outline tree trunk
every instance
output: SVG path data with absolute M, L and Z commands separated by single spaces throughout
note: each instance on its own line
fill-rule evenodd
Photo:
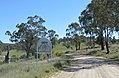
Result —
M 5 61 L 5 63 L 9 63 L 9 46 L 7 46 L 7 55 L 5 57 L 4 63 Z
M 78 50 L 80 50 L 80 42 L 78 42 L 79 47 Z
M 108 27 L 106 27 L 105 34 L 105 40 L 106 50 L 107 50 L 106 54 L 109 54 L 109 50 L 108 41 L 108 34 L 109 36 L 108 31 Z M 107 29 L 107 33 L 106 31 Z
M 28 52 L 27 50 L 26 55 L 27 53 L 26 58 L 29 58 L 29 51 Z
M 27 56 L 26 54 L 26 58 L 29 58 L 30 48 L 31 47 L 27 47 L 26 52 Z
M 101 28 L 100 37 L 100 38 L 101 50 L 102 50 L 106 49 L 104 47 L 104 41 L 103 34 L 103 30 Z
M 106 54 L 109 54 L 109 50 L 108 43 L 109 42 L 105 41 L 107 51 Z
M 75 47 L 77 52 L 78 49 L 77 42 L 76 40 L 76 42 Z
M 90 50 L 92 47 L 92 42 L 91 33 L 90 35 L 90 44 L 89 42 L 90 46 Z
M 104 47 L 104 41 L 103 43 L 104 40 L 102 35 L 101 37 L 101 42 L 100 40 L 101 44 L 101 50 L 102 50 L 106 49 Z
M 95 37 L 93 35 L 93 40 L 92 45 L 93 43 L 93 49 L 95 46 L 95 42 L 94 41 Z

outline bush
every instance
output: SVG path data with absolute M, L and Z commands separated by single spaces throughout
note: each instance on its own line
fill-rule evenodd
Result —
M 65 60 L 65 65 L 70 65 L 71 64 L 71 60 Z
M 62 56 L 66 53 L 62 52 L 56 52 L 55 55 L 58 56 Z
M 71 47 L 70 44 L 71 43 L 63 43 L 62 45 L 66 47 L 67 49 Z
M 0 65 L 4 64 L 2 63 L 4 62 L 0 61 Z
M 25 59 L 26 57 L 25 53 L 24 55 L 21 56 L 20 59 Z
M 19 58 L 15 55 L 12 55 L 11 59 L 9 60 L 12 62 L 17 62 Z
M 119 61 L 119 54 L 115 54 L 110 58 L 115 60 L 118 61 Z
M 54 67 L 58 69 L 62 69 L 62 67 L 63 67 L 61 62 L 58 62 L 54 64 Z
M 49 59 L 50 55 L 48 54 L 38 54 L 38 59 L 42 60 Z M 35 57 L 36 59 L 36 54 Z

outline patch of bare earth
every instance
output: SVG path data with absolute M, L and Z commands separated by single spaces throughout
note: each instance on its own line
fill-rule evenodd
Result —
M 59 73 L 58 73 L 51 77 L 52 78 L 119 78 L 119 62 L 115 61 L 113 61 L 100 57 L 87 56 L 73 55 L 74 59 L 78 59 L 79 60 L 75 63 L 73 65 L 72 63 L 70 67 L 65 69 Z

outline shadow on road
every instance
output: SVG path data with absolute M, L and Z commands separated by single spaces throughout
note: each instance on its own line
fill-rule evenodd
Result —
M 70 67 L 64 69 L 64 71 L 69 72 L 75 72 L 81 70 L 90 69 L 94 69 L 100 66 L 105 65 L 118 65 L 119 67 L 119 61 L 113 61 L 108 59 L 96 57 L 88 56 L 72 55 L 72 57 L 76 58 L 79 60 L 74 63 L 70 65 L 72 66 L 68 66 Z

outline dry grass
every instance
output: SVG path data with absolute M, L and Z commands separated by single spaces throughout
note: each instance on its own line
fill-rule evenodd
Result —
M 39 64 L 35 65 L 37 64 L 33 64 L 19 63 L 13 63 L 11 64 L 4 64 L 0 66 L 0 78 L 47 78 L 53 73 L 57 71 L 59 71 L 51 65 L 49 64 L 43 63 Z

